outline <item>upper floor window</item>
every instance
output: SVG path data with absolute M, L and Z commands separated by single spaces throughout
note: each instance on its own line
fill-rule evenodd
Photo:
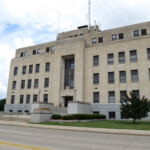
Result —
M 44 88 L 45 86 L 45 88 L 49 87 L 49 78 L 45 78 Z
M 38 79 L 35 79 L 34 84 L 34 88 L 38 88 Z
M 127 93 L 127 91 L 120 91 L 120 102 L 123 102 Z
M 27 95 L 26 100 L 26 104 L 29 104 L 30 102 L 30 95 Z
M 138 82 L 138 70 L 131 70 L 131 81 L 134 82 Z
M 28 89 L 31 88 L 31 86 L 32 80 L 30 79 L 29 78 L 27 87 Z
M 26 50 L 24 53 L 24 56 L 27 56 L 28 54 L 28 52 Z
M 36 50 L 33 50 L 33 55 L 37 54 L 36 53 Z
M 134 37 L 138 37 L 139 35 L 139 30 L 134 30 L 133 33 Z
M 33 69 L 33 65 L 29 65 L 29 74 L 32 74 Z
M 147 57 L 149 61 L 150 59 L 150 48 L 147 48 Z
M 49 52 L 49 47 L 46 47 L 46 52 Z
M 99 37 L 98 39 L 98 43 L 102 43 L 103 41 L 103 37 Z
M 139 90 L 132 90 L 132 94 L 133 92 L 139 99 L 140 95 Z
M 50 70 L 50 63 L 46 63 L 45 70 L 47 72 L 51 71 Z
M 40 49 L 37 49 L 37 54 L 40 54 Z
M 121 84 L 122 83 L 126 82 L 126 71 L 120 71 L 119 73 L 120 79 Z
M 114 72 L 108 72 L 108 83 L 114 83 Z
M 93 76 L 93 84 L 99 84 L 99 73 L 94 73 Z
M 147 35 L 147 30 L 145 29 L 141 29 L 141 35 Z
M 109 91 L 109 103 L 115 103 L 115 92 L 113 91 Z
M 125 52 L 119 52 L 119 63 L 125 63 Z
M 37 74 L 40 70 L 40 64 L 36 64 L 36 68 L 35 71 Z
M 137 54 L 136 50 L 132 50 L 131 52 L 130 50 L 130 62 L 136 62 L 137 60 Z
M 54 53 L 55 49 L 55 47 L 53 46 L 51 46 L 51 52 Z
M 99 103 L 99 92 L 94 92 L 93 95 L 93 103 Z
M 24 96 L 25 95 L 20 95 L 20 104 L 23 104 Z
M 12 89 L 15 90 L 16 88 L 16 81 L 13 81 Z
M 124 39 L 124 34 L 123 33 L 119 33 L 119 39 Z
M 15 67 L 14 70 L 14 76 L 17 75 L 18 71 L 18 67 Z
M 22 74 L 26 74 L 26 66 L 23 66 L 22 70 Z
M 34 94 L 33 97 L 33 102 L 37 102 L 38 95 L 36 94 Z
M 112 40 L 117 40 L 117 35 L 115 34 L 112 35 Z
M 21 83 L 21 89 L 24 89 L 25 87 L 25 80 L 22 80 Z
M 150 79 L 150 68 L 148 69 L 149 71 L 149 81 Z
M 48 94 L 44 94 L 43 101 L 43 102 L 48 103 Z
M 20 57 L 23 57 L 23 52 L 21 52 Z
M 12 95 L 11 98 L 11 104 L 14 104 L 15 100 L 15 95 Z
M 93 66 L 98 66 L 99 64 L 99 55 L 95 55 L 97 56 L 93 56 Z
M 108 64 L 114 64 L 114 57 L 113 52 L 112 54 L 108 54 Z
M 92 40 L 92 44 L 96 44 L 97 41 L 96 38 L 93 38 Z

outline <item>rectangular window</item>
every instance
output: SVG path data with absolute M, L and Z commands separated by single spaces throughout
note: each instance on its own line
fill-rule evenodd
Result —
M 20 57 L 23 57 L 23 52 L 21 52 Z
M 115 92 L 113 91 L 109 91 L 109 103 L 115 103 Z
M 48 94 L 44 94 L 44 98 L 43 101 L 44 103 L 48 103 Z
M 137 54 L 136 50 L 132 50 L 131 52 L 130 50 L 130 62 L 136 62 L 137 60 Z
M 140 95 L 139 90 L 132 90 L 132 91 L 139 99 Z
M 45 86 L 45 88 L 49 87 L 49 78 L 45 78 L 44 88 Z
M 93 103 L 99 103 L 99 92 L 94 92 L 93 95 Z
M 55 49 L 55 47 L 53 46 L 51 46 L 51 53 L 54 53 Z
M 150 67 L 149 69 L 149 81 L 150 79 Z
M 115 34 L 112 35 L 112 40 L 115 41 L 113 40 L 117 40 L 117 35 Z
M 109 119 L 115 119 L 116 117 L 116 113 L 114 112 L 109 112 Z
M 114 54 L 112 53 L 113 54 L 108 54 L 108 64 L 114 64 Z
M 26 104 L 29 104 L 30 102 L 30 95 L 27 95 L 26 100 Z
M 18 72 L 18 67 L 15 67 L 14 70 L 14 76 L 16 76 Z
M 141 29 L 141 35 L 147 35 L 147 30 L 145 29 Z
M 46 47 L 46 52 L 49 52 L 49 47 Z
M 138 70 L 131 70 L 131 81 L 134 82 L 138 82 Z
M 93 56 L 93 66 L 98 66 L 99 64 L 99 56 L 97 55 L 95 56 Z
M 134 30 L 133 33 L 134 37 L 138 37 L 139 35 L 139 30 Z
M 23 66 L 22 70 L 22 74 L 26 74 L 26 66 Z
M 147 57 L 149 61 L 150 59 L 150 48 L 147 48 Z
M 15 95 L 12 95 L 11 98 L 11 104 L 14 104 L 15 100 Z
M 15 90 L 16 90 L 16 81 L 13 81 L 12 89 Z
M 114 83 L 114 72 L 108 72 L 108 83 Z
M 20 95 L 20 104 L 23 104 L 24 96 L 25 95 Z
M 21 89 L 24 89 L 25 87 L 25 80 L 22 80 L 21 83 Z
M 49 72 L 50 70 L 50 63 L 46 63 L 45 70 L 45 72 Z
M 37 102 L 38 95 L 36 94 L 34 94 L 33 97 L 33 102 Z
M 97 41 L 96 38 L 93 38 L 92 40 L 92 44 L 96 44 Z
M 28 84 L 27 88 L 30 89 L 31 88 L 32 80 L 30 79 L 28 80 Z
M 32 74 L 33 69 L 33 65 L 29 65 L 29 74 Z
M 120 82 L 123 83 L 127 82 L 126 81 L 126 71 L 120 71 L 119 74 L 120 78 Z
M 103 37 L 99 37 L 98 39 L 98 43 L 103 43 Z
M 93 76 L 93 84 L 99 84 L 99 73 L 94 73 Z
M 119 58 L 119 63 L 125 63 L 125 52 L 119 52 L 119 56 L 118 54 Z
M 120 91 L 120 102 L 123 102 L 125 98 L 125 96 L 127 93 L 127 91 Z
M 40 54 L 40 49 L 37 49 L 37 54 Z
M 119 33 L 119 39 L 124 39 L 124 34 L 123 33 Z
M 35 79 L 34 84 L 34 88 L 38 88 L 38 79 Z
M 40 64 L 36 64 L 35 72 L 38 73 L 39 73 L 40 69 Z
M 26 50 L 24 53 L 24 56 L 27 56 L 28 54 L 28 52 Z
M 36 50 L 33 50 L 33 55 L 37 54 L 36 53 Z

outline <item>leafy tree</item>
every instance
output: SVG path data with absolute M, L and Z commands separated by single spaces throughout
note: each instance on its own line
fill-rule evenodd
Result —
M 1 101 L 0 99 L 0 111 L 4 111 L 4 106 L 6 102 L 6 99 L 2 99 Z
M 150 112 L 150 100 L 149 100 L 143 96 L 142 99 L 141 99 L 132 92 L 130 92 L 130 97 L 127 95 L 125 95 L 125 97 L 121 103 L 121 107 L 122 115 L 127 118 L 133 118 L 133 122 L 134 124 L 136 119 L 140 119 L 148 116 L 148 112 Z

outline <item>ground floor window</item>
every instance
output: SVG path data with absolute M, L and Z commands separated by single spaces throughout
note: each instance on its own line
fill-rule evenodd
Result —
M 109 112 L 109 119 L 115 119 L 116 117 L 116 113 L 114 112 Z
M 99 114 L 99 111 L 93 111 L 93 114 Z

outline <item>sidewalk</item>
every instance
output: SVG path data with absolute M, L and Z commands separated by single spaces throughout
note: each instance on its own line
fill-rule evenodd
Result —
M 98 133 L 115 134 L 127 135 L 142 136 L 150 136 L 150 131 L 144 130 L 134 130 L 118 129 L 110 129 L 98 128 L 94 128 L 80 127 L 76 127 L 62 126 L 46 125 L 35 124 L 31 124 L 24 122 L 8 121 L 6 121 L 0 120 L 0 125 L 8 125 L 24 127 L 31 127 L 35 128 L 50 129 L 58 130 L 73 131 L 85 132 Z

